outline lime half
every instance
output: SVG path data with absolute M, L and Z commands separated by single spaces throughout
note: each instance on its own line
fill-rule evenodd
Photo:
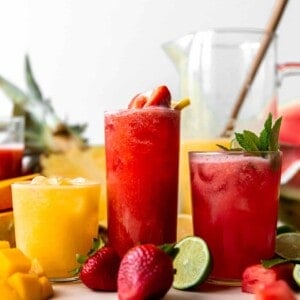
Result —
M 287 232 L 289 233 L 284 233 L 277 235 L 276 240 L 276 245 L 275 250 L 276 254 L 286 259 L 300 261 L 300 232 Z
M 207 245 L 205 241 L 199 237 L 194 236 L 190 236 L 184 238 L 174 246 L 179 249 L 179 251 L 175 258 L 173 263 L 176 271 L 174 278 L 173 284 L 173 288 L 183 290 L 191 288 L 201 283 L 206 280 L 212 268 L 212 260 L 210 252 Z
M 300 287 L 300 264 L 296 264 L 294 267 L 293 272 L 293 277 L 298 286 Z

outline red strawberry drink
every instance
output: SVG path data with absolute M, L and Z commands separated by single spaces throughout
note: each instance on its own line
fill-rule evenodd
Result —
M 24 145 L 16 145 L 12 144 L 10 145 L 6 145 L 4 146 L 0 145 L 0 180 L 15 177 L 21 176 L 22 174 L 22 161 L 24 149 Z
M 107 173 L 108 223 L 108 233 L 109 245 L 117 249 L 118 253 L 123 256 L 128 249 L 135 245 L 143 243 L 163 244 L 176 241 L 177 201 L 179 136 L 180 111 L 169 108 L 170 97 L 168 101 L 168 107 L 165 103 L 159 105 L 160 94 L 155 89 L 154 98 L 147 96 L 141 106 L 140 95 L 134 98 L 139 98 L 138 102 L 131 102 L 128 109 L 105 114 L 105 137 Z
M 0 180 L 15 177 L 22 176 L 22 162 L 24 151 L 24 121 L 23 117 L 1 117 L 0 120 Z
M 190 162 L 192 196 L 193 222 L 195 235 L 202 237 L 207 243 L 212 253 L 213 259 L 213 270 L 211 276 L 211 282 L 232 285 L 239 285 L 243 271 L 247 266 L 260 263 L 261 259 L 269 259 L 274 255 L 275 239 L 277 221 L 279 188 L 281 165 L 281 155 L 280 151 L 272 152 L 264 152 L 263 157 L 257 153 L 247 153 L 240 151 L 238 152 L 191 152 L 189 156 Z

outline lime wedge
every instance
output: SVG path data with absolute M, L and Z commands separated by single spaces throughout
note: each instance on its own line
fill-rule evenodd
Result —
M 300 287 L 300 264 L 296 264 L 294 267 L 293 272 L 293 277 L 298 286 Z
M 205 241 L 199 237 L 194 236 L 190 236 L 184 238 L 174 246 L 179 249 L 179 251 L 175 258 L 173 262 L 176 272 L 174 277 L 173 286 L 176 289 L 185 290 L 193 287 L 205 281 L 210 273 L 212 266 L 212 260 L 210 252 L 207 245 Z
M 300 232 L 287 232 L 289 233 L 284 233 L 277 235 L 276 240 L 276 244 L 275 251 L 277 255 L 281 256 L 281 257 L 289 260 L 293 260 L 300 261 Z

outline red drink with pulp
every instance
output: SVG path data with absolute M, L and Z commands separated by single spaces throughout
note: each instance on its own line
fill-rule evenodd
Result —
M 235 285 L 239 283 L 242 274 L 246 267 L 250 265 L 260 263 L 261 259 L 270 259 L 274 254 L 278 207 L 278 202 L 281 166 L 281 152 L 265 152 L 264 157 L 242 152 L 221 152 L 217 153 L 191 152 L 189 156 L 190 162 L 194 234 L 203 238 L 207 243 L 212 253 L 213 261 L 213 269 L 210 280 L 216 283 Z
M 180 111 L 160 106 L 150 106 L 140 109 L 128 109 L 105 114 L 105 138 L 107 173 L 108 224 L 108 234 L 109 244 L 117 249 L 120 255 L 124 255 L 127 250 L 138 243 L 153 243 L 157 245 L 176 241 L 177 204 L 178 178 L 179 140 Z

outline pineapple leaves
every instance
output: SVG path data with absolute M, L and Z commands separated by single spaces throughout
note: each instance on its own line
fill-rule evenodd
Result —
M 55 112 L 51 103 L 48 99 L 45 99 L 33 74 L 29 58 L 27 55 L 25 58 L 25 77 L 27 90 L 23 91 L 12 83 L 0 76 L 0 88 L 4 93 L 13 103 L 13 115 L 20 115 L 25 117 L 25 143 L 26 153 L 43 153 L 62 151 L 75 146 L 81 149 L 86 147 L 88 141 L 82 136 L 87 126 L 86 124 L 79 124 L 71 125 L 63 121 Z
M 43 97 L 40 89 L 33 75 L 30 63 L 29 57 L 26 54 L 25 61 L 25 71 L 26 81 L 29 91 L 29 92 L 34 99 L 42 101 Z
M 26 104 L 29 100 L 28 96 L 20 89 L 10 82 L 1 76 L 0 77 L 0 87 L 6 96 L 12 100 L 14 104 L 22 106 Z

